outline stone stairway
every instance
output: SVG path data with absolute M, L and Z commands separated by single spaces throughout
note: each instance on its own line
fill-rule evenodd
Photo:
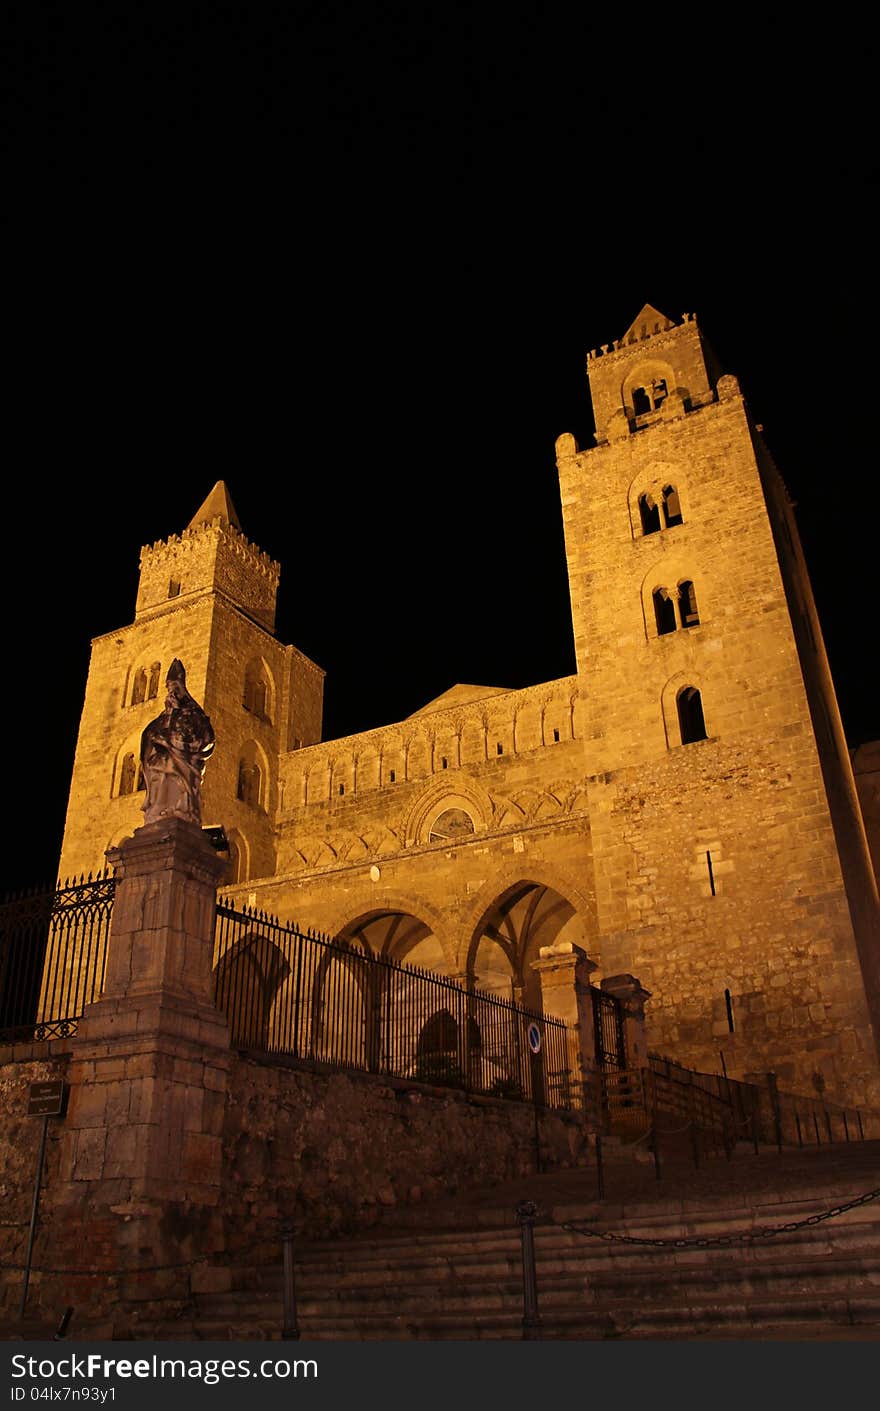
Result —
M 540 1207 L 535 1232 L 540 1333 L 546 1339 L 880 1336 L 880 1198 L 824 1221 L 749 1242 L 738 1238 L 744 1231 L 798 1222 L 880 1187 L 880 1141 L 791 1152 L 737 1153 L 733 1161 L 715 1160 L 698 1169 L 668 1166 L 660 1182 L 649 1167 L 608 1150 L 605 1200 L 595 1199 L 595 1171 L 581 1170 L 534 1177 L 450 1201 L 401 1209 L 367 1236 L 300 1246 L 296 1263 L 298 1319 L 302 1339 L 522 1339 L 523 1315 L 521 1242 L 514 1209 L 519 1199 L 533 1199 Z M 192 1321 L 157 1331 L 159 1337 L 276 1339 L 281 1335 L 282 1313 L 280 1269 L 238 1268 L 231 1293 L 199 1296 Z M 563 1228 L 571 1223 L 636 1239 L 664 1240 L 660 1247 L 601 1240 Z M 670 1241 L 733 1237 L 729 1245 L 693 1244 L 676 1248 Z

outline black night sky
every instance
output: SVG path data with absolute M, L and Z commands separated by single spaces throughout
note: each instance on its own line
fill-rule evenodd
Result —
M 874 424 L 874 210 L 878 181 L 858 57 L 836 52 L 826 36 L 805 39 L 797 66 L 775 33 L 706 36 L 704 49 L 626 56 L 590 27 L 559 34 L 533 17 L 488 35 L 457 27 L 449 11 L 356 18 L 343 9 L 233 19 L 222 7 L 196 32 L 146 34 L 132 18 L 29 36 L 15 65 L 13 245 L 6 301 L 5 625 L 6 629 L 4 888 L 53 879 L 92 637 L 132 621 L 140 546 L 183 529 L 217 478 L 226 479 L 246 533 L 282 563 L 278 632 L 326 668 L 326 738 L 402 718 L 458 681 L 518 687 L 574 671 L 554 445 L 564 430 L 592 444 L 585 352 L 622 334 L 646 300 L 674 318 L 695 311 L 725 370 L 736 373 L 794 497 L 850 744 L 880 736 L 872 645 Z M 825 73 L 821 113 L 814 91 L 820 51 Z

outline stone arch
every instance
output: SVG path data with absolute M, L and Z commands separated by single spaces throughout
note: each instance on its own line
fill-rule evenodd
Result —
M 269 768 L 267 756 L 261 745 L 253 738 L 242 743 L 239 749 L 236 770 L 236 798 L 251 808 L 267 810 L 269 801 Z
M 259 655 L 251 658 L 245 668 L 242 689 L 242 707 L 257 719 L 271 724 L 276 718 L 275 702 L 276 696 L 274 676 L 265 658 Z
M 706 595 L 703 580 L 695 571 L 693 562 L 686 556 L 681 554 L 664 555 L 646 572 L 641 585 L 641 599 L 646 636 L 648 640 L 656 640 L 660 634 L 652 598 L 656 590 L 665 589 L 674 599 L 676 617 L 676 631 L 684 626 L 684 608 L 680 600 L 681 587 L 686 581 L 693 584 L 699 616 L 699 624 L 707 622 L 707 610 Z
M 632 420 L 641 415 L 659 410 L 663 402 L 677 390 L 674 370 L 670 362 L 655 356 L 637 360 L 625 377 L 621 385 L 621 402 L 628 420 Z
M 229 828 L 226 833 L 230 847 L 230 858 L 231 872 L 229 885 L 233 886 L 248 880 L 251 875 L 251 850 L 246 835 L 236 828 Z
M 368 1057 L 377 1045 L 368 1041 L 367 1031 L 373 976 L 367 955 L 354 945 L 341 943 L 338 938 L 330 945 L 323 945 L 312 974 L 308 1001 L 310 1018 L 309 1055 L 318 1061 L 331 1063 L 340 1062 L 358 1067 L 373 1066 Z
M 661 706 L 667 747 L 671 749 L 682 745 L 681 731 L 678 708 L 678 698 L 681 691 L 688 688 L 694 688 L 700 692 L 702 711 L 705 725 L 706 739 L 712 734 L 702 673 L 689 669 L 673 676 L 666 682 L 661 693 Z
M 144 789 L 144 785 L 140 760 L 140 745 L 142 730 L 131 731 L 118 750 L 113 765 L 110 790 L 111 798 L 126 797 L 136 798 Z
M 653 538 L 653 534 L 646 536 L 643 529 L 639 502 L 642 495 L 649 495 L 659 504 L 667 487 L 674 486 L 678 496 L 682 521 L 687 522 L 691 515 L 686 470 L 681 464 L 665 461 L 653 461 L 644 466 L 631 482 L 627 494 L 632 537 L 636 539 Z M 661 520 L 660 529 L 664 527 Z
M 598 928 L 595 903 L 564 870 L 543 861 L 525 863 L 509 862 L 482 889 L 463 920 L 463 942 L 466 946 L 462 968 L 481 988 L 517 998 L 530 1007 L 541 1008 L 540 985 L 530 963 L 539 958 L 540 947 L 568 939 L 594 955 Z
M 226 1016 L 233 1046 L 241 1048 L 255 1047 L 266 1049 L 277 1045 L 281 1020 L 277 1001 L 291 973 L 290 962 L 281 949 L 254 924 L 252 931 L 234 944 L 220 956 L 215 967 L 215 1004 Z
M 491 801 L 487 793 L 471 781 L 456 779 L 454 786 L 444 780 L 438 780 L 421 793 L 411 806 L 403 825 L 405 847 L 428 842 L 432 825 L 440 814 L 451 809 L 461 809 L 473 819 L 475 833 L 484 832 L 490 827 L 493 813 Z
M 159 697 L 162 683 L 162 674 L 161 662 L 155 658 L 155 650 L 145 652 L 130 665 L 123 688 L 122 702 L 123 706 L 132 706 L 144 704 Z
M 447 975 L 456 974 L 456 949 L 448 934 L 448 927 L 444 917 L 430 905 L 420 900 L 415 903 L 411 897 L 385 890 L 372 896 L 370 905 L 329 928 L 340 940 L 359 943 L 372 955 L 385 957 Z

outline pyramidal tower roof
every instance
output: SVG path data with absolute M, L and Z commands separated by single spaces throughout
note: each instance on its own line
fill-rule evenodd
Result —
M 241 531 L 241 525 L 227 488 L 224 481 L 220 480 L 214 486 L 188 525 L 190 529 L 204 523 L 209 523 L 220 517 L 221 522 Z
M 624 344 L 632 340 L 654 333 L 664 331 L 674 325 L 674 321 L 650 304 L 645 304 L 624 334 L 621 340 Z

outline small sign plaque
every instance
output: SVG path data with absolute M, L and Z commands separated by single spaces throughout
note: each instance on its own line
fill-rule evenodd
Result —
M 540 1053 L 542 1044 L 540 1030 L 537 1024 L 533 1022 L 529 1024 L 527 1031 L 527 1038 L 530 1050 L 536 1055 Z
M 60 1115 L 62 1111 L 65 1092 L 65 1082 L 60 1079 L 34 1083 L 30 1084 L 27 1115 L 32 1116 L 45 1116 Z

